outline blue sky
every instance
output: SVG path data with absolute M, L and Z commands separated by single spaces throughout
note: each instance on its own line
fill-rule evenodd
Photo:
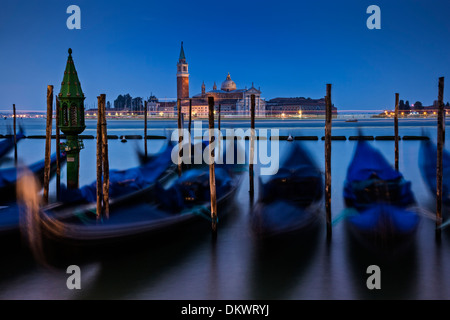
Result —
M 59 93 L 69 47 L 73 48 L 73 57 L 88 106 L 93 105 L 99 93 L 105 93 L 111 102 L 120 94 L 129 93 L 133 96 L 148 97 L 151 92 L 161 99 L 176 97 L 176 65 L 182 40 L 189 65 L 191 95 L 200 93 L 203 80 L 210 91 L 215 80 L 219 87 L 229 71 L 238 88 L 250 87 L 252 82 L 261 89 L 264 98 L 303 96 L 317 98 L 324 97 L 326 83 L 333 83 L 332 100 L 338 108 L 350 110 L 382 109 L 393 105 L 395 92 L 400 92 L 400 98 L 414 102 L 418 100 L 429 106 L 437 97 L 438 76 L 447 76 L 444 101 L 450 101 L 450 0 L 379 0 L 251 1 L 150 1 L 48 0 L 42 1 L 2 0 L 0 14 L 0 109 L 9 109 L 14 102 L 19 110 L 45 110 L 46 86 L 51 83 Z M 66 28 L 67 6 L 77 4 L 81 9 L 81 30 L 70 30 Z M 370 30 L 366 27 L 367 7 L 374 4 L 381 8 L 381 30 Z

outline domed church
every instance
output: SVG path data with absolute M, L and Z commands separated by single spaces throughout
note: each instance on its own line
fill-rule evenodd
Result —
M 220 103 L 221 112 L 224 116 L 228 115 L 237 116 L 250 116 L 251 99 L 251 95 L 255 95 L 255 116 L 265 116 L 265 102 L 261 97 L 261 93 L 260 88 L 256 89 L 253 84 L 250 88 L 238 89 L 236 84 L 231 78 L 229 72 L 218 90 L 215 81 L 211 91 L 207 91 L 204 81 L 201 87 L 201 93 L 193 96 L 189 98 L 189 82 L 188 65 L 185 56 L 182 43 L 180 57 L 177 65 L 178 69 L 177 76 L 177 98 L 181 100 L 182 110 L 186 115 L 189 111 L 189 99 L 192 100 L 192 115 L 199 117 L 204 117 L 208 115 L 208 97 L 214 97 L 216 111 Z

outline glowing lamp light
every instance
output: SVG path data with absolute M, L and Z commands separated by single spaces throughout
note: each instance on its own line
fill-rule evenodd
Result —
M 161 112 L 158 114 L 162 117 L 163 116 L 163 112 Z

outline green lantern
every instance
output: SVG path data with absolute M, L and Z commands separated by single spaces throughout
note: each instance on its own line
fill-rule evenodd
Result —
M 79 187 L 79 152 L 83 147 L 83 143 L 77 136 L 86 129 L 85 122 L 84 103 L 85 97 L 82 91 L 81 86 L 75 67 L 72 56 L 72 50 L 69 48 L 68 52 L 69 54 L 60 91 L 58 97 L 60 104 L 59 119 L 61 131 L 65 134 L 67 140 L 63 147 L 67 155 L 67 188 L 74 189 Z

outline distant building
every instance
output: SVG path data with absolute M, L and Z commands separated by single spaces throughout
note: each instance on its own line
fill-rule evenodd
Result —
M 294 97 L 292 98 L 276 98 L 266 101 L 266 116 L 279 116 L 284 113 L 285 116 L 312 115 L 325 115 L 325 98 L 318 99 L 314 99 L 301 97 Z M 337 109 L 333 104 L 332 109 L 332 113 L 337 113 Z
M 266 101 L 261 98 L 261 92 L 260 88 L 256 89 L 252 83 L 250 88 L 238 89 L 236 84 L 231 78 L 229 72 L 219 90 L 215 82 L 211 91 L 207 91 L 204 81 L 201 87 L 201 93 L 190 96 L 189 79 L 189 67 L 183 47 L 182 41 L 179 57 L 177 64 L 177 100 L 180 100 L 181 109 L 184 114 L 188 114 L 190 103 L 192 108 L 192 115 L 195 117 L 208 117 L 208 97 L 214 97 L 215 107 L 215 111 L 220 107 L 222 115 L 228 115 L 249 117 L 251 109 L 251 96 L 255 95 L 255 113 L 257 117 L 274 116 L 298 116 L 300 115 L 309 116 L 325 115 L 325 98 L 315 99 L 299 97 L 286 98 L 280 97 Z M 177 116 L 177 101 L 160 102 L 153 94 L 148 100 L 148 110 L 149 114 L 158 114 L 161 116 Z M 126 105 L 128 96 L 124 96 L 120 102 Z M 337 115 L 337 109 L 333 105 L 332 112 Z
M 232 80 L 229 72 L 219 91 L 215 83 L 212 90 L 206 92 L 206 88 L 203 82 L 200 94 L 189 97 L 189 79 L 188 66 L 182 42 L 179 58 L 177 65 L 177 99 L 181 99 L 182 112 L 187 114 L 189 111 L 189 98 L 192 101 L 192 115 L 199 117 L 206 117 L 208 114 L 208 97 L 214 97 L 216 111 L 220 105 L 221 111 L 225 114 L 230 114 L 244 116 L 250 116 L 251 99 L 251 95 L 255 95 L 255 112 L 256 116 L 265 116 L 265 103 L 261 96 L 261 91 L 252 85 L 250 89 L 237 89 L 236 83 Z M 176 112 L 176 104 L 175 109 Z
M 208 97 L 214 97 L 215 105 L 215 109 L 217 110 L 220 103 L 221 111 L 225 114 L 232 114 L 238 116 L 250 116 L 251 100 L 251 95 L 255 95 L 255 116 L 265 116 L 265 101 L 261 97 L 261 91 L 252 85 L 249 89 L 237 89 L 236 83 L 231 78 L 229 72 L 225 80 L 222 84 L 220 90 L 218 90 L 216 85 L 214 82 L 213 90 L 206 92 L 204 82 L 202 85 L 202 93 L 192 96 L 192 110 L 199 116 L 206 116 L 208 112 Z M 186 107 L 183 104 L 183 113 Z

